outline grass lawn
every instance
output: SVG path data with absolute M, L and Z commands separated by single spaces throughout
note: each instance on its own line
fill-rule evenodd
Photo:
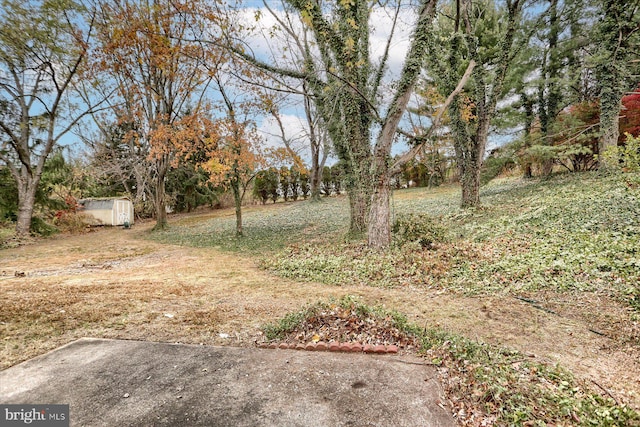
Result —
M 602 178 L 594 174 L 561 175 L 545 181 L 510 179 L 497 180 L 484 187 L 481 195 L 483 206 L 479 209 L 463 211 L 458 209 L 459 189 L 452 185 L 431 190 L 418 188 L 396 191 L 393 198 L 393 217 L 398 218 L 408 214 L 426 214 L 436 219 L 436 223 L 446 231 L 445 239 L 430 250 L 423 250 L 413 245 L 395 246 L 382 253 L 369 250 L 358 239 L 347 239 L 348 207 L 345 197 L 324 199 L 321 203 L 300 202 L 250 209 L 244 213 L 245 238 L 237 239 L 233 234 L 235 218 L 230 216 L 197 222 L 188 219 L 176 222 L 170 230 L 153 236 L 157 241 L 215 248 L 261 257 L 263 266 L 285 277 L 337 285 L 355 281 L 378 287 L 420 286 L 474 294 L 491 294 L 508 292 L 519 295 L 546 290 L 561 292 L 585 291 L 605 293 L 635 305 L 640 297 L 640 191 L 628 188 L 615 177 Z
M 255 341 L 295 339 L 299 336 L 322 336 L 339 314 L 366 328 L 356 331 L 364 340 L 397 334 L 439 369 L 454 412 L 463 425 L 640 425 L 640 376 L 640 191 L 617 178 L 588 173 L 556 176 L 548 180 L 500 179 L 482 188 L 482 208 L 460 211 L 458 186 L 395 191 L 392 203 L 394 219 L 427 214 L 438 241 L 424 249 L 407 234 L 385 252 L 370 251 L 361 239 L 347 236 L 348 202 L 345 197 L 330 197 L 319 203 L 303 201 L 247 207 L 244 211 L 244 237 L 236 239 L 233 210 L 173 216 L 166 232 L 150 232 L 151 224 L 136 224 L 133 230 L 107 229 L 79 236 L 59 236 L 20 247 L 0 249 L 0 331 L 2 368 L 84 336 L 227 345 L 254 345 Z
M 322 283 L 333 286 L 357 285 L 386 289 L 414 289 L 480 298 L 511 297 L 550 314 L 584 322 L 591 333 L 612 338 L 620 348 L 638 350 L 640 343 L 640 192 L 614 176 L 607 177 L 587 173 L 557 176 L 547 180 L 525 180 L 509 178 L 494 181 L 482 189 L 482 208 L 464 211 L 458 209 L 459 189 L 454 186 L 426 189 L 419 188 L 396 191 L 392 200 L 393 218 L 425 214 L 435 219 L 435 226 L 444 231 L 444 238 L 427 250 L 412 242 L 400 242 L 382 253 L 368 249 L 361 240 L 347 238 L 348 207 L 346 198 L 328 198 L 319 203 L 300 202 L 249 211 L 244 215 L 246 236 L 237 240 L 232 234 L 234 218 L 230 217 L 200 223 L 180 224 L 166 232 L 153 236 L 160 241 L 216 248 L 258 257 L 262 268 L 289 279 Z M 538 418 L 552 423 L 563 422 L 580 425 L 624 425 L 639 422 L 637 412 L 630 415 L 615 405 L 607 409 L 607 399 L 597 401 L 574 383 L 570 374 L 546 365 L 523 364 L 522 353 L 511 354 L 470 341 L 425 328 L 420 335 L 436 360 L 465 360 L 473 369 L 450 363 L 447 369 L 459 374 L 451 388 L 458 396 L 485 390 L 474 402 L 502 423 L 515 424 Z

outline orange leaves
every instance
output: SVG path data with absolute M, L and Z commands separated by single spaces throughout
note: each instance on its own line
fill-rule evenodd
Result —
M 231 167 L 226 163 L 230 163 L 227 160 L 226 162 L 221 158 L 211 158 L 205 162 L 200 164 L 200 166 L 211 174 L 211 180 L 214 182 L 221 181 L 221 178 L 231 170 Z
M 183 118 L 177 125 L 173 145 L 181 158 L 196 159 L 198 166 L 210 173 L 210 180 L 215 184 L 224 185 L 233 179 L 245 182 L 251 178 L 256 169 L 263 166 L 263 158 L 257 149 L 261 140 L 250 122 L 240 122 L 230 117 L 220 118 L 214 120 L 203 114 L 196 114 Z
M 228 82 L 225 72 L 235 65 L 231 56 L 223 49 L 216 48 L 214 43 L 205 44 L 192 40 L 201 37 L 210 40 L 216 37 L 216 31 L 224 30 L 224 16 L 215 17 L 216 5 L 201 0 L 105 0 L 98 27 L 101 44 L 98 54 L 102 70 L 108 73 L 121 99 L 122 108 L 113 111 L 120 120 L 132 124 L 131 140 L 147 146 L 150 158 L 164 161 L 171 158 L 171 165 L 176 168 L 181 161 L 189 161 L 208 171 L 213 182 L 222 183 L 232 178 L 237 181 L 253 175 L 254 169 L 264 161 L 257 149 L 259 138 L 250 122 L 236 119 L 241 114 L 249 115 L 252 109 L 261 108 L 252 96 L 246 105 L 235 104 L 236 94 L 223 86 L 235 84 Z M 226 114 L 225 118 L 213 118 L 214 108 L 206 101 L 216 86 L 224 101 L 221 105 Z M 251 71 L 234 70 L 245 74 Z
M 101 72 L 110 75 L 109 79 L 120 98 L 122 107 L 113 109 L 117 119 L 132 124 L 134 129 L 129 137 L 139 144 L 148 144 L 151 158 L 159 159 L 167 155 L 188 152 L 202 136 L 204 127 L 201 115 L 204 104 L 193 99 L 201 99 L 200 94 L 206 87 L 208 76 L 203 66 L 205 59 L 202 46 L 198 43 L 187 41 L 190 29 L 202 25 L 199 16 L 185 8 L 187 2 L 159 0 L 134 0 L 108 1 L 104 2 L 97 26 L 100 46 L 96 51 L 97 61 Z M 189 2 L 193 8 L 199 7 L 200 1 Z
M 307 172 L 307 169 L 302 160 L 298 154 L 284 147 L 280 147 L 278 148 L 269 148 L 265 150 L 265 157 L 269 165 L 274 166 L 283 166 L 292 164 L 296 166 L 301 172 Z

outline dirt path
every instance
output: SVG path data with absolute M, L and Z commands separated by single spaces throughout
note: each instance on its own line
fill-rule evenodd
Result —
M 624 318 L 624 309 L 603 297 L 586 299 L 581 305 L 563 295 L 543 295 L 537 305 L 509 296 L 475 298 L 410 288 L 384 289 L 359 286 L 333 287 L 315 283 L 299 283 L 273 276 L 256 268 L 252 260 L 210 249 L 200 249 L 160 244 L 143 238 L 150 225 L 139 224 L 133 230 L 105 229 L 79 236 L 61 237 L 18 248 L 0 250 L 0 368 L 5 368 L 81 337 L 96 337 L 207 344 L 249 346 L 260 338 L 260 326 L 318 300 L 347 295 L 360 296 L 367 304 L 377 304 L 405 313 L 415 324 L 428 326 L 437 325 L 470 338 L 515 348 L 537 360 L 559 363 L 619 400 L 640 408 L 640 353 L 637 347 L 626 344 L 607 327 Z

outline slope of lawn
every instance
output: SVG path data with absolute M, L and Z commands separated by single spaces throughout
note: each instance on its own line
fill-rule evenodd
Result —
M 153 238 L 172 243 L 214 247 L 259 258 L 261 266 L 281 276 L 324 283 L 330 286 L 358 284 L 383 288 L 416 288 L 476 296 L 505 295 L 535 304 L 545 295 L 560 296 L 568 303 L 603 295 L 626 309 L 624 325 L 617 324 L 606 332 L 621 345 L 640 346 L 640 190 L 618 176 L 602 176 L 594 173 L 559 175 L 546 180 L 500 179 L 483 187 L 481 209 L 459 210 L 459 188 L 450 185 L 434 189 L 412 189 L 396 191 L 392 202 L 394 218 L 401 220 L 411 215 L 421 230 L 438 238 L 435 243 L 422 247 L 415 239 L 416 235 L 397 233 L 394 246 L 381 253 L 368 249 L 362 239 L 347 238 L 348 206 L 346 198 L 329 198 L 320 203 L 301 202 L 255 207 L 245 210 L 245 238 L 234 238 L 234 216 L 179 220 L 166 232 L 153 234 Z M 403 330 L 421 342 L 423 356 L 442 371 L 442 381 L 460 425 L 539 425 L 640 426 L 640 414 L 558 366 L 538 362 L 519 352 L 483 343 L 436 328 L 417 328 L 398 313 L 383 313 L 350 300 L 313 305 L 265 328 L 266 336 L 275 340 L 298 335 L 300 330 L 321 330 L 324 315 L 331 317 L 339 306 L 363 317 L 359 324 L 378 325 L 368 314 L 378 312 L 383 322 L 394 321 L 393 327 Z M 564 315 L 586 316 L 569 310 Z
M 473 293 L 502 292 L 525 292 L 548 288 L 558 291 L 579 290 L 614 292 L 632 297 L 638 294 L 637 282 L 640 276 L 640 198 L 637 191 L 631 190 L 613 178 L 600 178 L 594 175 L 585 174 L 557 177 L 548 181 L 525 182 L 517 180 L 507 180 L 490 184 L 482 193 L 483 208 L 464 211 L 455 208 L 450 193 L 434 197 L 419 197 L 428 190 L 417 189 L 397 194 L 394 201 L 394 213 L 398 217 L 410 212 L 435 216 L 436 225 L 445 230 L 445 241 L 428 250 L 409 244 L 379 254 L 354 243 L 340 244 L 333 243 L 295 246 L 265 261 L 265 266 L 286 276 L 338 284 L 348 281 L 359 281 L 376 286 L 401 286 L 406 285 L 453 289 Z
M 476 294 L 506 292 L 523 295 L 543 289 L 558 291 L 602 291 L 626 299 L 633 305 L 638 305 L 640 274 L 640 188 L 630 188 L 617 176 L 605 177 L 592 173 L 557 176 L 547 180 L 525 180 L 510 178 L 495 181 L 484 187 L 481 194 L 482 208 L 462 211 L 458 208 L 459 190 L 452 186 L 433 189 L 413 189 L 396 191 L 392 202 L 394 218 L 400 218 L 409 214 L 425 214 L 434 218 L 434 226 L 443 231 L 444 240 L 425 250 L 415 243 L 397 244 L 382 253 L 370 250 L 359 239 L 347 239 L 348 205 L 345 198 L 327 198 L 320 203 L 300 202 L 248 209 L 244 216 L 245 238 L 234 238 L 234 216 L 187 224 L 178 223 L 166 232 L 155 234 L 154 238 L 166 242 L 215 247 L 260 256 L 264 267 L 280 275 L 301 280 L 312 280 L 334 285 L 354 282 L 383 287 L 418 286 Z
M 172 221 L 172 226 L 165 231 L 152 234 L 151 238 L 164 242 L 189 245 L 199 247 L 214 247 L 222 250 L 246 253 L 252 255 L 271 254 L 293 243 L 305 241 L 309 242 L 319 240 L 327 242 L 340 238 L 348 231 L 348 206 L 345 198 L 328 198 L 319 203 L 313 203 L 306 201 L 287 203 L 269 204 L 262 206 L 243 208 L 243 224 L 244 236 L 240 238 L 235 237 L 235 214 L 220 216 L 195 218 L 187 217 L 183 220 Z

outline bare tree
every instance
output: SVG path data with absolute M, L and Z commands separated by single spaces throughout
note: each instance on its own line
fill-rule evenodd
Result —
M 298 149 L 294 145 L 302 139 L 306 140 L 310 155 L 310 159 L 309 176 L 311 201 L 320 201 L 320 187 L 322 179 L 322 171 L 328 158 L 330 151 L 330 143 L 328 134 L 321 117 L 317 113 L 311 96 L 305 88 L 306 84 L 303 81 L 303 93 L 304 117 L 306 124 L 305 128 L 301 135 L 294 137 L 287 135 L 287 130 L 283 122 L 280 108 L 276 106 L 276 102 L 271 102 L 268 110 L 276 122 L 278 129 L 278 136 L 282 141 L 286 149 L 290 154 L 291 158 L 298 159 L 302 157 Z
M 44 0 L 24 3 L 2 0 L 3 12 L 0 16 L 0 159 L 8 168 L 18 187 L 18 212 L 16 232 L 20 238 L 30 234 L 36 194 L 46 161 L 53 150 L 81 119 L 97 109 L 101 103 L 99 98 L 94 99 L 92 104 L 85 104 L 80 96 L 74 96 L 77 83 L 85 71 L 86 58 L 93 27 L 93 14 L 79 8 L 70 8 L 69 4 Z M 86 16 L 88 21 L 80 25 Z

